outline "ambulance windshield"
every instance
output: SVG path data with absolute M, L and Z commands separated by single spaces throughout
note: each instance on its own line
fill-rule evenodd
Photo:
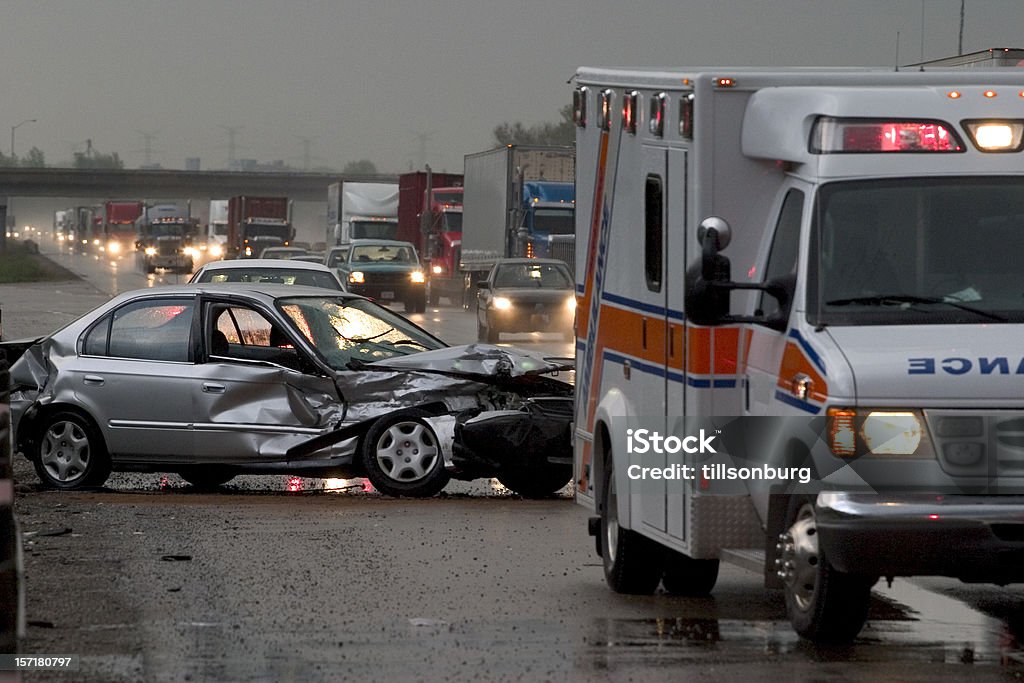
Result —
M 1024 194 L 1024 178 L 980 178 L 976 177 L 841 182 L 824 186 L 819 192 L 811 241 L 811 259 L 808 282 L 808 315 L 813 323 L 836 325 L 896 324 L 936 324 L 1024 322 Z

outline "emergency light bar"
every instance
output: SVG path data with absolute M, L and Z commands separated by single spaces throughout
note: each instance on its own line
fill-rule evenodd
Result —
M 820 154 L 863 153 L 930 153 L 963 152 L 964 148 L 959 138 L 948 123 L 932 120 L 896 120 L 888 119 L 819 117 L 813 126 L 810 142 L 810 152 Z
M 990 120 L 970 120 L 962 122 L 972 140 L 979 150 L 985 152 L 1015 152 L 1021 150 L 1024 131 L 1024 121 Z

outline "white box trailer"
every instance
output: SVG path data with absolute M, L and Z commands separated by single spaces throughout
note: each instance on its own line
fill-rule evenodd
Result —
M 346 181 L 329 185 L 328 192 L 326 243 L 330 246 L 349 243 L 353 239 L 371 238 L 378 239 L 396 239 L 398 230 L 399 183 L 382 183 Z
M 590 523 L 610 586 L 621 592 L 707 593 L 714 587 L 720 558 L 762 569 L 768 586 L 785 588 L 789 617 L 799 634 L 818 640 L 852 640 L 865 621 L 871 587 L 879 576 L 942 575 L 1001 584 L 1024 580 L 1024 497 L 991 493 L 1024 491 L 1024 362 L 1018 344 L 1024 329 L 1024 73 L 1020 69 L 910 72 L 851 69 L 756 69 L 626 70 L 581 68 L 575 75 L 574 112 L 577 125 L 577 342 L 575 476 L 577 501 L 599 514 Z M 652 433 L 679 438 L 672 445 L 722 450 L 739 425 L 757 424 L 763 433 L 747 449 L 758 459 L 745 468 L 703 470 L 712 455 L 653 448 Z

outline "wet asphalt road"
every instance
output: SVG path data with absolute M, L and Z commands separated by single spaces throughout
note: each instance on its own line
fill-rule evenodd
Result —
M 18 462 L 18 509 L 26 536 L 30 628 L 23 652 L 81 654 L 79 672 L 28 674 L 24 680 L 178 681 L 183 680 L 396 680 L 828 680 L 832 681 L 1017 680 L 1024 676 L 1024 588 L 964 587 L 949 580 L 896 581 L 891 589 L 879 586 L 867 627 L 852 647 L 818 648 L 798 639 L 789 628 L 780 594 L 763 590 L 756 575 L 725 565 L 713 599 L 619 596 L 608 590 L 585 528 L 586 513 L 565 494 L 547 501 L 522 501 L 490 482 L 452 483 L 442 496 L 424 501 L 393 500 L 367 490 L 362 481 L 242 477 L 217 494 L 198 494 L 175 476 L 115 474 L 104 490 L 69 494 L 38 490 L 30 466 Z M 6 338 L 44 333 L 117 292 L 147 285 L 151 277 L 79 256 L 53 257 L 90 281 L 0 288 Z M 475 331 L 472 315 L 443 307 L 413 318 L 452 343 L 471 341 Z M 519 335 L 508 341 L 562 355 L 571 349 L 555 337 Z

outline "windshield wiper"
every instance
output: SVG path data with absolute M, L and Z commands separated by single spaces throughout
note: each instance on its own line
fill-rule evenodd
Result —
M 887 294 L 880 295 L 846 298 L 827 301 L 826 305 L 834 306 L 857 305 L 875 305 L 879 306 L 909 304 L 942 304 L 954 307 L 995 321 L 1004 322 L 1009 320 L 1004 316 L 969 305 L 957 300 L 941 297 L 928 297 L 906 294 Z

